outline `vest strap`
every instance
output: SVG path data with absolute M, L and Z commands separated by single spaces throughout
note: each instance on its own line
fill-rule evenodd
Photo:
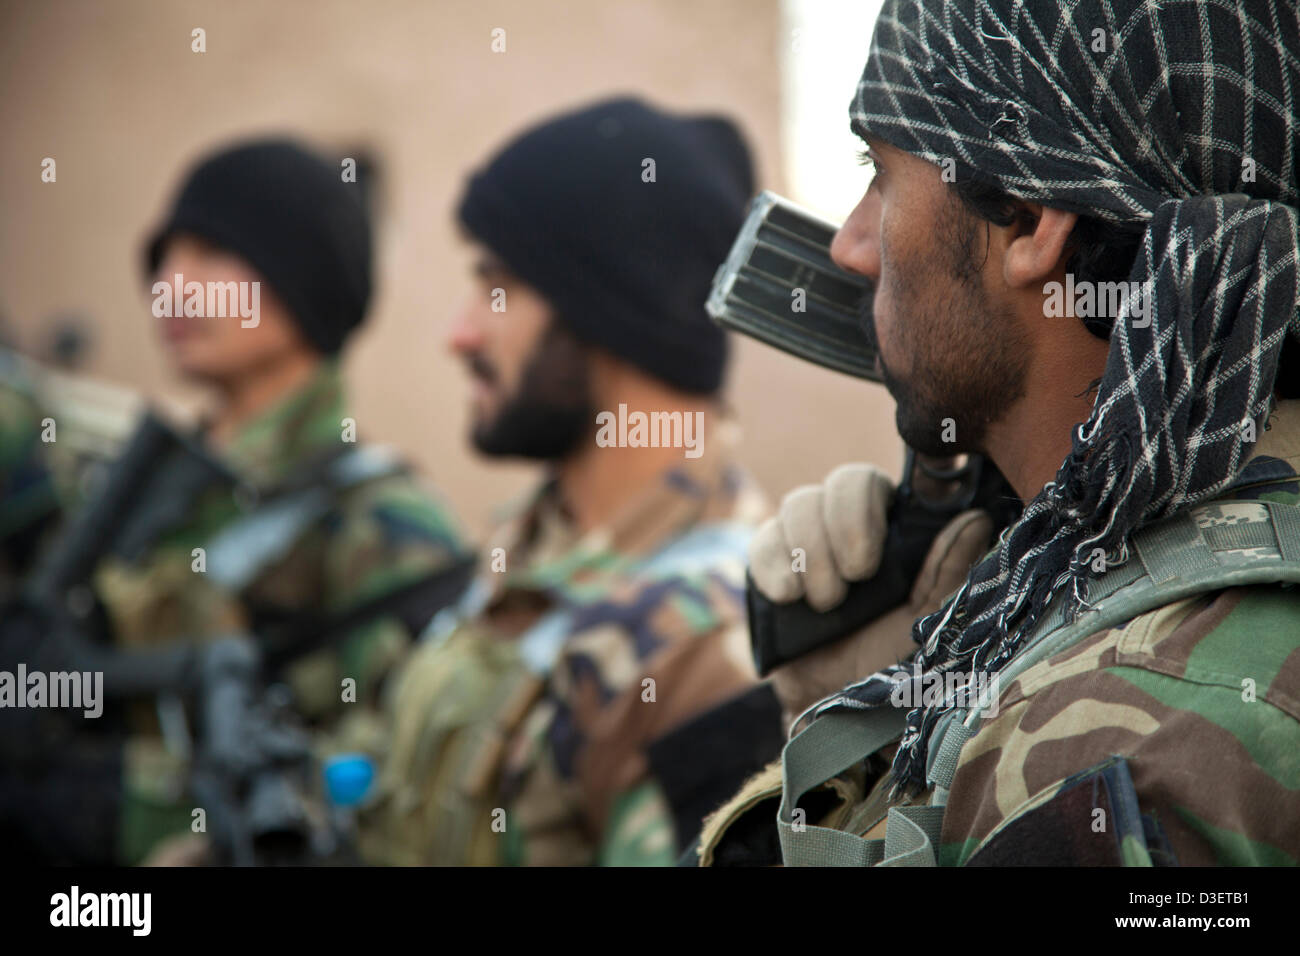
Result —
M 869 754 L 899 738 L 904 728 L 907 710 L 892 707 L 879 709 L 858 709 L 844 708 L 829 712 L 813 722 L 787 744 L 783 751 L 783 780 L 782 799 L 778 813 L 778 827 L 784 862 L 786 866 L 872 866 L 884 859 L 883 845 L 840 830 L 814 826 L 793 817 L 799 798 L 809 791 L 841 773 Z

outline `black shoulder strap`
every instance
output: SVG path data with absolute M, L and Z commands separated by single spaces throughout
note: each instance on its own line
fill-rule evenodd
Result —
M 702 820 L 736 793 L 744 782 L 778 756 L 784 741 L 780 705 L 769 682 L 762 682 L 697 716 L 650 743 L 646 750 L 652 774 L 658 781 L 671 808 L 679 847 L 690 845 L 698 835 Z

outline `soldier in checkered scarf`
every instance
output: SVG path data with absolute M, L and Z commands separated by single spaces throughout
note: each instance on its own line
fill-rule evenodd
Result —
M 1300 28 L 1294 3 L 1121 0 L 1023 4 L 1020 0 L 887 0 L 849 113 L 877 173 L 868 194 L 837 237 L 833 253 L 841 265 L 876 281 L 873 328 L 902 436 L 920 452 L 988 452 L 1026 501 L 1025 512 L 943 608 L 914 625 L 921 669 L 998 672 L 1054 599 L 1068 601 L 1070 616 L 1086 608 L 1086 583 L 1098 553 L 1123 563 L 1132 531 L 1250 481 L 1247 465 L 1276 401 L 1295 389 L 1289 342 L 1300 333 L 1297 309 L 1297 101 L 1300 97 Z M 946 706 L 915 709 L 894 762 L 894 779 L 907 791 L 923 789 L 930 734 Z M 887 695 L 908 666 L 873 675 L 832 702 L 888 706 Z M 1124 283 L 1111 315 L 1080 291 L 1103 282 Z

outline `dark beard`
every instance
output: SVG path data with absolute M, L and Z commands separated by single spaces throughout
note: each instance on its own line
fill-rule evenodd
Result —
M 1022 336 L 1018 334 L 1012 316 L 998 313 L 979 283 L 979 267 L 970 259 L 978 221 L 964 210 L 957 210 L 954 241 L 944 245 L 955 250 L 947 263 L 932 263 L 914 273 L 898 306 L 904 321 L 901 347 L 910 353 L 912 373 L 906 383 L 890 373 L 881 356 L 880 366 L 885 385 L 896 402 L 896 425 L 902 439 L 919 453 L 935 456 L 983 453 L 988 425 L 1002 418 L 1024 392 L 1028 356 Z M 950 288 L 947 300 L 926 306 L 918 301 L 921 290 Z M 952 428 L 944 428 L 945 419 L 952 419 Z M 943 441 L 946 432 L 952 434 L 953 441 Z M 906 325 L 925 322 L 929 328 Z M 946 331 L 945 335 L 934 334 L 937 327 Z
M 587 355 L 581 343 L 557 321 L 553 319 L 524 367 L 518 389 L 506 399 L 495 418 L 474 425 L 471 436 L 474 446 L 485 455 L 551 461 L 566 458 L 594 429 L 595 413 L 590 394 L 590 376 Z M 495 382 L 495 371 L 476 355 L 470 361 L 474 373 Z

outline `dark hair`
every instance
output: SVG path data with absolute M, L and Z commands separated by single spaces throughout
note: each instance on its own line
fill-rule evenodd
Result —
M 1091 217 L 1079 217 L 1068 241 L 1074 250 L 1066 268 L 1075 275 L 1076 281 L 1109 282 L 1127 280 L 1139 252 L 1145 227 L 1137 224 L 1115 224 Z M 1000 226 L 1009 226 L 1025 213 L 1021 202 L 988 180 L 969 176 L 951 185 L 955 194 L 964 206 L 977 217 Z M 1280 354 L 1275 389 L 1280 399 L 1300 398 L 1300 344 L 1289 337 Z M 1114 317 L 1081 319 L 1087 330 L 1100 338 L 1109 339 Z M 970 230 L 961 243 L 967 266 L 971 267 L 974 253 L 974 233 Z

